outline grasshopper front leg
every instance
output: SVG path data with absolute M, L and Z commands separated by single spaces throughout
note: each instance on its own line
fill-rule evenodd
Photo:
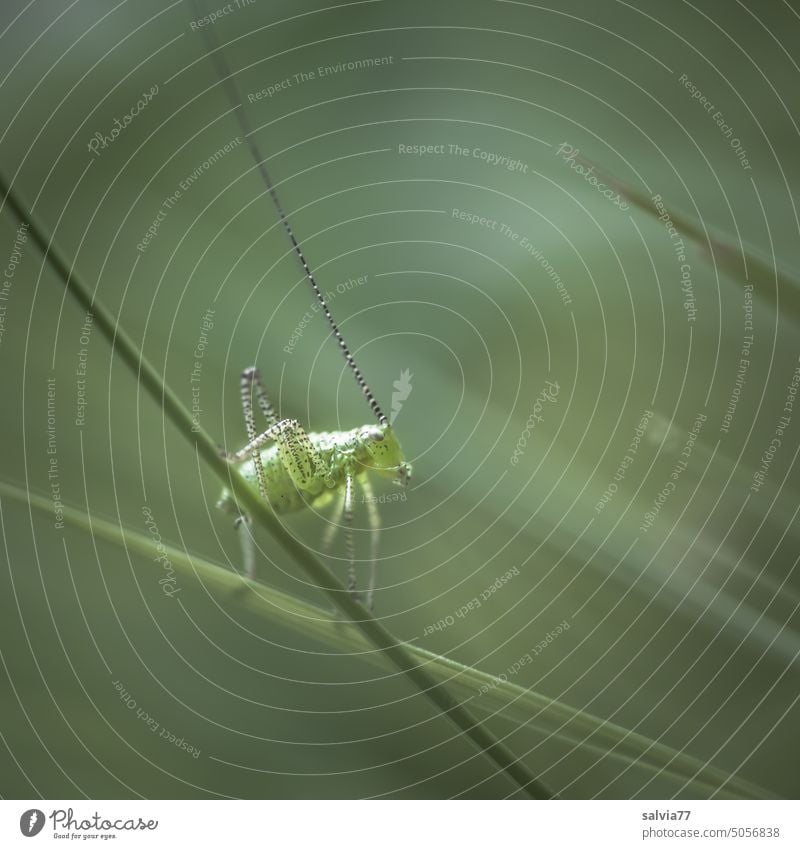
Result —
M 366 599 L 366 605 L 371 612 L 374 608 L 374 596 L 376 580 L 376 573 L 381 527 L 381 522 L 372 486 L 367 476 L 362 476 L 361 483 L 367 508 L 370 531 L 370 562 L 369 581 Z

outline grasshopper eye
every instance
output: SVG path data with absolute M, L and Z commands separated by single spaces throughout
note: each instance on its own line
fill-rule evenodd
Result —
M 380 429 L 372 427 L 365 429 L 364 434 L 363 432 L 364 437 L 376 442 L 384 441 L 384 434 Z

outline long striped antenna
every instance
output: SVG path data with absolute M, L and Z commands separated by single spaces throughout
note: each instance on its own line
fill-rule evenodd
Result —
M 206 43 L 208 55 L 211 59 L 238 121 L 240 128 L 276 209 L 296 255 L 311 286 L 345 359 L 379 424 L 384 426 L 389 424 L 388 420 L 371 391 L 356 363 L 331 313 L 326 300 L 313 274 L 281 204 L 254 137 L 252 128 L 242 106 L 243 100 L 240 91 L 220 48 L 213 26 L 206 26 L 200 28 Z M 198 20 L 202 15 L 198 0 L 190 0 L 195 16 Z

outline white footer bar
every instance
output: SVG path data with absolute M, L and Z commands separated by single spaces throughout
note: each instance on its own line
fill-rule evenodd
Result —
M 168 801 L 81 801 L 1 800 L 0 805 L 0 843 L 1 847 L 80 844 L 138 847 L 224 846 L 228 849 L 247 847 L 321 846 L 325 849 L 408 849 L 415 847 L 442 849 L 490 849 L 497 846 L 620 849 L 633 846 L 800 847 L 800 803 L 793 801 L 555 801 L 551 802 L 497 801 Z

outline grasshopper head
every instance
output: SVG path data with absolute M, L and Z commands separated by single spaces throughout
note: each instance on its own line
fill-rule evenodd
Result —
M 359 432 L 359 440 L 363 448 L 364 458 L 360 461 L 364 468 L 371 471 L 375 471 L 384 476 L 393 478 L 395 483 L 405 486 L 410 478 L 412 469 L 411 465 L 405 461 L 401 446 L 390 424 L 365 426 Z

